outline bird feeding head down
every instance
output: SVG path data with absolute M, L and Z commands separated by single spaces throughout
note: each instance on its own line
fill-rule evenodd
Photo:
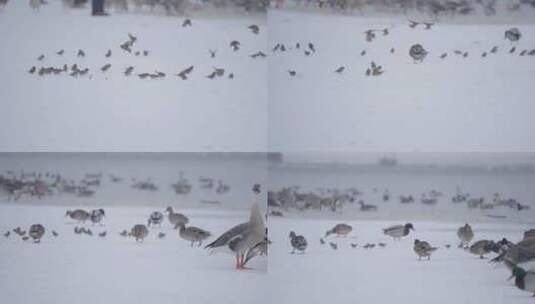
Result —
M 254 193 L 259 194 L 260 194 L 261 190 L 261 185 L 257 183 L 258 184 L 254 184 L 253 189 L 252 189 Z
M 406 225 L 405 223 L 405 228 L 408 230 L 413 230 L 413 231 L 415 230 L 412 224 L 413 223 L 407 223 Z

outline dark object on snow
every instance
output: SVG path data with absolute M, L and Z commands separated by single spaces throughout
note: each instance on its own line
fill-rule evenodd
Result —
M 105 0 L 92 0 L 92 15 L 95 16 L 105 16 L 108 14 L 104 12 L 104 4 Z
M 518 41 L 521 37 L 521 34 L 518 28 L 511 28 L 505 32 L 505 37 L 506 39 L 511 41 L 512 42 Z
M 426 57 L 427 53 L 427 51 L 419 44 L 414 44 L 410 49 L 409 54 L 413 59 L 414 61 L 418 61 L 422 62 L 425 57 Z

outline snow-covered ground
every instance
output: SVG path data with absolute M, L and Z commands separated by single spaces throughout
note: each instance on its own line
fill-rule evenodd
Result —
M 162 209 L 133 207 L 105 207 L 106 213 L 102 226 L 83 225 L 93 231 L 93 236 L 74 234 L 73 229 L 78 225 L 65 215 L 66 210 L 77 206 L 62 207 L 40 206 L 19 206 L 0 204 L 0 231 L 4 232 L 19 226 L 26 231 L 31 224 L 40 223 L 45 226 L 46 232 L 41 242 L 37 244 L 22 240 L 12 232 L 9 238 L 0 235 L 0 286 L 3 302 L 8 303 L 136 303 L 259 303 L 259 299 L 265 299 L 267 257 L 257 257 L 249 263 L 250 270 L 234 271 L 234 257 L 224 254 L 209 255 L 202 247 L 190 247 L 189 243 L 179 238 L 177 231 L 172 229 L 167 221 L 159 228 L 152 229 L 143 243 L 136 243 L 134 239 L 121 237 L 118 233 L 139 223 L 145 223 L 151 211 Z M 213 234 L 209 241 L 236 224 L 247 221 L 249 212 L 179 210 L 190 217 L 191 224 L 209 231 Z M 96 234 L 107 230 L 107 236 L 103 239 Z M 167 233 L 164 239 L 157 238 L 159 232 Z M 57 238 L 52 235 L 52 229 L 58 233 Z
M 269 281 L 271 285 L 271 299 L 272 303 L 436 303 L 516 303 L 532 303 L 533 299 L 529 293 L 518 290 L 508 278 L 511 273 L 502 265 L 495 266 L 488 263 L 488 259 L 482 260 L 456 247 L 458 241 L 455 230 L 465 222 L 440 223 L 423 221 L 413 222 L 416 231 L 400 241 L 394 241 L 382 234 L 382 229 L 393 224 L 404 223 L 395 221 L 347 221 L 354 229 L 347 238 L 328 237 L 326 244 L 321 245 L 319 239 L 324 236 L 325 231 L 340 222 L 331 220 L 321 220 L 270 218 L 270 237 L 273 242 L 270 247 L 269 262 Z M 474 224 L 475 239 L 491 239 L 498 240 L 505 236 L 512 241 L 517 241 L 522 238 L 523 231 L 533 226 L 509 224 Z M 415 237 L 429 242 L 434 246 L 440 247 L 432 256 L 430 261 L 418 260 L 412 248 Z M 305 254 L 290 254 L 291 250 L 288 235 L 291 230 L 307 238 L 308 246 Z M 385 242 L 385 248 L 362 249 L 363 244 Z M 338 250 L 331 249 L 329 242 L 337 243 Z M 350 243 L 357 243 L 357 248 L 351 248 Z M 445 244 L 451 244 L 450 250 L 445 248 Z
M 421 25 L 411 30 L 406 16 L 382 17 L 309 14 L 296 11 L 272 10 L 268 12 L 269 49 L 282 42 L 288 50 L 270 53 L 269 80 L 269 146 L 271 151 L 491 151 L 526 151 L 535 149 L 535 127 L 531 114 L 535 109 L 530 99 L 535 68 L 535 56 L 520 56 L 521 51 L 535 49 L 535 25 L 524 21 L 506 24 L 438 22 L 428 31 Z M 418 42 L 429 52 L 423 63 L 415 64 L 408 54 L 410 46 Z M 504 39 L 504 31 L 513 26 L 518 27 L 523 36 L 518 43 L 511 43 Z M 381 76 L 366 77 L 365 72 L 372 62 L 382 66 L 384 72 Z M 364 32 L 368 29 L 377 29 L 376 38 L 371 42 L 366 42 Z M 309 42 L 314 44 L 316 52 L 308 56 L 304 54 Z M 468 52 L 467 58 L 454 54 L 455 50 Z M 346 69 L 340 75 L 333 71 L 343 65 Z M 489 53 L 493 46 L 499 47 L 496 54 Z M 288 69 L 297 72 L 295 77 L 289 76 Z M 512 54 L 508 53 L 514 45 L 517 50 Z M 388 28 L 388 35 L 384 36 L 382 30 Z M 447 51 L 446 59 L 438 58 Z M 416 21 L 430 21 L 421 18 Z M 295 48 L 299 41 L 300 49 Z
M 10 1 L 0 11 L 0 34 L 2 41 L 0 52 L 0 108 L 2 115 L 0 151 L 242 151 L 267 151 L 267 58 L 250 58 L 251 54 L 266 50 L 267 33 L 265 15 L 254 15 L 192 18 L 192 27 L 181 27 L 185 18 L 117 13 L 107 17 L 91 17 L 89 9 L 73 10 L 64 9 L 59 1 L 52 1 L 38 11 L 31 11 L 27 1 Z M 66 63 L 69 67 L 76 63 L 81 69 L 90 68 L 86 76 L 72 77 L 64 73 L 39 77 L 28 73 L 31 66 L 61 68 Z M 138 38 L 130 54 L 118 47 L 129 39 L 129 32 Z M 139 73 L 153 73 L 157 70 L 166 73 L 166 77 L 158 79 L 138 79 Z M 182 81 L 174 75 L 190 66 L 195 66 L 188 80 Z M 225 75 L 212 80 L 206 78 L 215 68 L 225 68 Z M 239 51 L 233 52 L 229 44 L 234 39 L 241 43 Z M 247 27 L 253 24 L 260 26 L 259 34 L 253 34 Z M 129 78 L 122 74 L 129 65 L 135 68 Z M 105 74 L 99 70 L 106 64 L 112 64 Z M 76 57 L 80 48 L 87 55 L 82 58 Z M 104 57 L 109 48 L 112 52 L 111 58 Z M 215 57 L 211 59 L 209 50 L 217 51 Z M 60 56 L 55 53 L 63 49 L 65 53 Z M 229 73 L 235 74 L 233 79 L 226 78 Z M 148 56 L 143 56 L 143 50 L 149 50 Z M 45 56 L 41 62 L 37 58 L 41 55 Z

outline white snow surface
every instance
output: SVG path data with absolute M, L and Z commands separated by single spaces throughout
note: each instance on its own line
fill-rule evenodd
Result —
M 10 1 L 0 11 L 0 35 L 2 39 L 0 50 L 0 108 L 2 119 L 0 151 L 248 151 L 267 151 L 267 58 L 252 59 L 248 56 L 258 51 L 265 51 L 267 32 L 264 15 L 255 15 L 215 18 L 192 18 L 193 27 L 180 27 L 185 18 L 114 13 L 107 17 L 91 17 L 89 9 L 72 10 L 64 9 L 59 1 L 50 1 L 38 11 L 31 11 L 27 1 Z M 65 74 L 40 77 L 27 72 L 32 66 L 59 67 L 75 64 L 91 69 L 88 76 L 74 78 Z M 128 32 L 138 37 L 131 55 L 120 49 L 119 45 L 128 40 Z M 156 80 L 140 79 L 135 75 L 145 72 L 152 73 L 156 70 L 166 73 L 166 78 Z M 225 77 L 212 80 L 204 77 L 212 72 L 214 67 L 226 69 Z M 175 74 L 191 65 L 195 68 L 187 81 L 180 80 Z M 241 49 L 234 53 L 229 45 L 233 39 L 241 42 Z M 260 33 L 256 36 L 247 27 L 252 24 L 260 25 Z M 129 66 L 134 66 L 133 76 L 125 77 L 122 72 Z M 134 56 L 134 51 L 149 50 L 149 56 Z M 83 58 L 76 58 L 78 49 L 83 49 L 87 55 Z M 100 72 L 100 68 L 108 63 L 113 66 L 105 73 Z M 217 51 L 215 58 L 210 58 L 209 49 Z M 109 59 L 104 56 L 109 48 L 113 54 Z M 61 48 L 66 52 L 61 56 L 55 54 Z M 228 73 L 234 73 L 234 79 L 227 79 Z M 41 62 L 36 59 L 42 54 L 46 56 Z
M 339 222 L 331 220 L 271 218 L 270 223 L 270 238 L 274 241 L 270 247 L 269 264 L 269 282 L 275 282 L 276 292 L 272 293 L 271 303 L 345 303 L 483 303 L 532 303 L 533 299 L 530 293 L 519 290 L 507 279 L 511 273 L 505 266 L 488 264 L 489 259 L 481 259 L 457 247 L 456 229 L 465 223 L 413 222 L 416 231 L 400 241 L 394 241 L 383 234 L 381 229 L 405 222 L 389 221 L 347 221 L 353 228 L 352 234 L 345 238 L 329 237 L 326 244 L 321 245 L 319 239 L 324 236 L 325 232 Z M 483 239 L 491 239 L 498 240 L 505 236 L 512 241 L 518 241 L 522 236 L 522 232 L 529 227 L 521 225 L 479 224 L 473 226 L 476 240 Z M 439 247 L 429 261 L 425 260 L 419 261 L 412 249 L 414 238 L 427 241 L 433 246 Z M 290 229 L 303 236 L 308 240 L 308 247 L 305 254 L 290 254 L 291 248 L 288 236 Z M 362 249 L 362 244 L 383 242 L 387 244 L 385 248 Z M 337 243 L 338 250 L 331 249 L 329 242 Z M 357 248 L 351 248 L 350 243 L 357 243 Z M 451 249 L 444 248 L 445 244 L 451 244 Z
M 235 270 L 234 257 L 226 254 L 210 254 L 201 247 L 190 247 L 189 242 L 180 239 L 177 231 L 172 229 L 167 221 L 159 228 L 150 229 L 150 233 L 143 243 L 136 243 L 134 239 L 120 237 L 119 232 L 139 223 L 145 223 L 150 213 L 158 209 L 127 207 L 117 207 L 105 208 L 106 214 L 102 226 L 83 225 L 93 231 L 93 236 L 74 234 L 73 229 L 77 224 L 64 215 L 66 210 L 77 206 L 64 207 L 11 205 L 0 204 L 0 229 L 3 233 L 19 226 L 26 231 L 32 223 L 40 223 L 45 226 L 46 232 L 41 243 L 25 242 L 12 232 L 10 238 L 0 237 L 0 289 L 4 303 L 152 303 L 258 303 L 259 299 L 265 303 L 265 292 L 267 261 L 266 256 L 254 258 L 248 265 L 251 269 L 240 271 Z M 238 212 L 179 210 L 190 217 L 190 224 L 212 232 L 211 241 L 231 227 L 248 219 L 248 212 Z M 95 234 L 103 231 L 109 232 L 104 239 Z M 158 232 L 166 233 L 165 239 L 157 239 Z M 58 231 L 59 237 L 53 237 L 51 230 Z
M 532 100 L 532 80 L 535 75 L 535 56 L 518 56 L 521 51 L 535 49 L 535 28 L 533 23 L 507 24 L 439 22 L 429 31 L 421 25 L 412 30 L 406 17 L 370 17 L 310 14 L 293 11 L 272 10 L 268 12 L 269 49 L 282 42 L 289 49 L 285 52 L 271 53 L 269 71 L 269 146 L 271 151 L 432 151 L 436 152 L 509 151 L 532 151 L 535 147 L 535 126 L 531 114 L 535 110 Z M 408 54 L 410 46 L 418 42 L 429 52 L 423 63 L 415 64 Z M 523 35 L 519 42 L 511 43 L 504 39 L 504 31 L 517 26 Z M 365 72 L 372 61 L 383 67 L 384 75 L 366 78 Z M 388 36 L 376 31 L 376 38 L 371 42 L 365 42 L 364 30 L 389 28 Z M 315 44 L 316 52 L 308 57 L 302 51 L 309 42 Z M 490 51 L 493 46 L 499 46 L 498 53 L 482 58 L 482 53 Z M 468 58 L 453 54 L 454 50 L 468 51 Z M 346 70 L 340 75 L 333 71 L 342 65 Z M 297 71 L 296 77 L 288 76 L 289 69 Z M 516 45 L 516 53 L 509 54 L 511 47 Z M 444 60 L 439 58 L 443 52 L 449 53 Z M 302 49 L 295 49 L 298 41 Z M 395 54 L 390 53 L 390 48 L 395 48 Z M 359 55 L 365 49 L 366 56 Z

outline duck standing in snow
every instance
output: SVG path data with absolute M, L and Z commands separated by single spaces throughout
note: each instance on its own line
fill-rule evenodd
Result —
M 352 230 L 352 226 L 351 226 L 347 224 L 342 223 L 335 225 L 333 228 L 327 231 L 326 232 L 325 237 L 327 237 L 332 234 L 336 234 L 336 236 L 347 236 Z
M 161 224 L 163 221 L 164 217 L 162 213 L 158 211 L 155 211 L 151 213 L 149 217 L 147 226 L 150 227 L 156 225 L 160 226 L 161 228 Z
M 141 224 L 138 224 L 133 227 L 128 235 L 131 236 L 135 237 L 136 242 L 141 241 L 139 242 L 143 242 L 144 238 L 148 236 L 149 232 L 149 231 L 146 226 Z
M 432 253 L 438 249 L 437 247 L 432 247 L 429 243 L 425 241 L 421 241 L 417 239 L 414 242 L 414 244 L 413 249 L 418 256 L 419 261 L 423 257 L 427 257 L 429 261 Z
M 174 229 L 177 229 L 181 224 L 185 225 L 189 223 L 189 219 L 184 215 L 180 213 L 175 213 L 172 207 L 167 207 L 166 210 L 167 213 L 168 211 L 168 219 L 170 223 L 174 226 Z
M 404 225 L 396 225 L 383 229 L 383 233 L 386 235 L 393 237 L 395 239 L 399 239 L 402 237 L 407 236 L 410 232 L 410 230 L 414 230 L 412 223 L 407 223 Z
M 467 222 L 464 226 L 460 227 L 457 231 L 457 235 L 461 241 L 460 245 L 459 243 L 459 248 L 463 248 L 461 247 L 467 248 L 472 239 L 473 239 L 474 235 L 473 231 L 471 227 Z
M 65 216 L 69 216 L 70 218 L 79 222 L 84 223 L 88 218 L 89 220 L 90 214 L 86 211 L 81 209 L 77 209 L 73 211 L 69 210 L 67 211 Z
M 515 265 L 512 270 L 512 274 L 509 280 L 513 278 L 515 278 L 515 285 L 521 290 L 523 290 L 531 292 L 535 298 L 535 271 L 533 270 L 529 270 L 527 271 L 524 269 Z
M 34 241 L 36 243 L 40 242 L 40 240 L 44 234 L 45 233 L 45 229 L 43 225 L 39 224 L 35 224 L 31 226 L 29 230 L 29 235 Z
M 200 228 L 191 226 L 186 228 L 184 224 L 180 223 L 182 224 L 179 224 L 179 236 L 183 239 L 191 242 L 191 247 L 193 247 L 194 243 L 198 241 L 198 246 L 202 246 L 202 241 L 206 239 L 211 236 L 211 233 Z
M 307 242 L 304 236 L 300 235 L 296 235 L 294 231 L 291 231 L 289 235 L 290 241 L 290 243 L 292 247 L 293 248 L 291 253 L 294 254 L 296 250 L 299 252 L 304 253 L 307 247 Z
M 483 259 L 485 255 L 495 250 L 496 244 L 494 241 L 488 240 L 479 240 L 469 247 L 469 252 L 475 255 L 477 255 L 482 259 Z
M 424 49 L 422 45 L 418 44 L 414 44 L 416 45 L 412 45 L 409 51 L 409 54 L 412 59 L 416 62 L 419 61 L 419 62 L 423 62 L 424 58 L 426 57 L 428 52 Z

